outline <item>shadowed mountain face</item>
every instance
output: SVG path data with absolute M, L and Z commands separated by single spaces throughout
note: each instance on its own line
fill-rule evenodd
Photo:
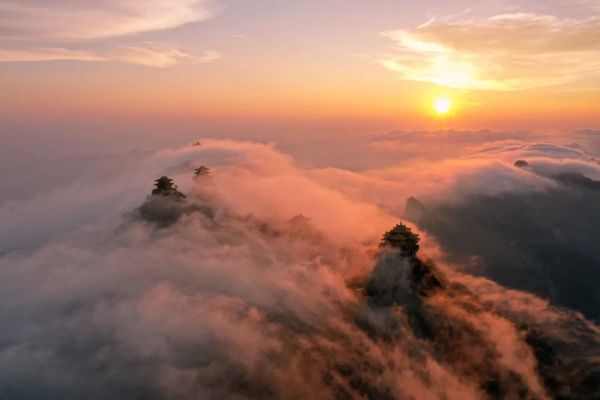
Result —
M 520 320 L 501 308 L 486 302 L 454 276 L 449 278 L 430 261 L 424 262 L 414 254 L 407 254 L 406 249 L 413 246 L 415 236 L 410 230 L 396 228 L 384 235 L 382 251 L 365 287 L 366 298 L 371 309 L 386 320 L 383 336 L 392 342 L 402 336 L 411 335 L 417 339 L 421 348 L 427 351 L 436 361 L 450 366 L 452 371 L 475 384 L 481 392 L 479 397 L 493 399 L 531 399 L 552 398 L 573 399 L 594 398 L 600 394 L 600 370 L 596 362 L 600 340 L 597 332 L 574 315 L 566 318 L 570 326 L 557 335 L 549 326 L 537 324 L 533 319 Z M 569 331 L 571 336 L 568 341 L 563 335 Z M 398 240 L 398 236 L 405 236 L 403 241 Z
M 406 216 L 435 237 L 447 252 L 451 261 L 472 266 L 469 271 L 489 278 L 509 287 L 533 292 L 558 304 L 580 311 L 590 318 L 600 321 L 600 254 L 598 250 L 600 234 L 600 183 L 579 174 L 564 174 L 553 177 L 559 187 L 542 191 L 523 193 L 514 192 L 497 195 L 470 195 L 458 202 L 446 202 L 438 201 L 425 204 L 413 198 L 407 201 Z

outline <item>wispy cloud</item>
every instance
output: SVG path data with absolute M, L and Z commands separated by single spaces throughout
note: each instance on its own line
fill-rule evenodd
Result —
M 483 19 L 439 20 L 434 19 L 416 28 L 392 31 L 381 33 L 396 44 L 394 50 L 379 58 L 382 65 L 398 73 L 406 80 L 429 82 L 449 87 L 475 89 L 502 90 L 519 90 L 561 84 L 577 80 L 589 80 L 597 76 L 600 69 L 600 17 L 581 19 L 561 19 L 554 16 L 523 13 L 498 15 Z
M 118 0 L 104 0 L 92 3 L 88 2 L 75 5 L 69 1 L 63 0 L 49 4 L 45 1 L 31 0 L 17 3 L 12 2 L 0 3 L 0 62 L 30 62 L 64 60 L 87 61 L 117 61 L 156 67 L 169 67 L 184 63 L 203 63 L 216 60 L 221 55 L 214 51 L 205 51 L 198 54 L 184 51 L 173 45 L 152 42 L 132 43 L 130 39 L 124 42 L 123 37 L 157 31 L 176 28 L 189 23 L 207 20 L 214 15 L 209 0 L 152 0 L 141 2 Z
M 113 55 L 114 59 L 124 62 L 161 68 L 184 64 L 200 64 L 214 61 L 222 57 L 219 52 L 212 50 L 208 50 L 200 54 L 191 54 L 170 46 L 159 43 L 144 43 L 146 44 L 131 46 L 123 46 Z
M 70 50 L 65 48 L 52 47 L 9 50 L 0 50 L 0 62 L 29 62 L 52 61 L 85 61 L 89 62 L 108 61 L 120 62 L 159 68 L 166 68 L 181 65 L 202 64 L 217 60 L 222 56 L 219 52 L 212 50 L 207 50 L 201 53 L 188 53 L 168 44 L 160 43 L 143 43 L 134 45 L 123 45 L 104 51 L 95 52 Z
M 48 61 L 70 60 L 85 61 L 99 61 L 104 59 L 91 52 L 71 50 L 65 48 L 55 47 L 45 47 L 43 48 L 19 49 L 0 49 L 0 62 L 25 62 Z
M 0 32 L 1 36 L 37 40 L 41 38 L 75 41 L 126 35 L 173 28 L 189 23 L 208 19 L 213 15 L 206 0 L 152 0 L 142 1 L 106 0 L 73 4 L 69 1 L 49 2 L 41 0 L 32 1 L 0 3 Z

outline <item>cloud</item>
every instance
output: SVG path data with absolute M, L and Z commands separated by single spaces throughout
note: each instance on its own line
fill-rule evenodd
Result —
M 165 68 L 179 65 L 208 63 L 218 60 L 221 56 L 218 51 L 208 50 L 201 54 L 191 54 L 165 44 L 157 43 L 143 43 L 138 45 L 122 46 L 106 51 L 80 51 L 63 48 L 37 48 L 14 50 L 0 50 L 0 62 L 26 62 L 55 61 L 120 62 L 159 68 Z
M 203 141 L 200 146 L 162 150 L 117 178 L 45 193 L 34 202 L 9 205 L 20 222 L 9 226 L 10 236 L 29 223 L 35 231 L 48 231 L 42 242 L 0 257 L 2 282 L 12 282 L 1 293 L 5 315 L 12 322 L 0 330 L 4 346 L 0 353 L 0 391 L 18 396 L 90 396 L 94 398 L 166 397 L 203 398 L 326 398 L 340 392 L 359 393 L 370 390 L 429 397 L 448 387 L 473 399 L 478 390 L 460 381 L 449 369 L 428 356 L 427 365 L 410 355 L 411 341 L 401 344 L 393 351 L 367 335 L 353 321 L 359 303 L 355 293 L 345 281 L 366 272 L 372 262 L 368 243 L 377 243 L 380 230 L 389 223 L 375 207 L 355 202 L 305 177 L 290 158 L 265 145 L 227 141 Z M 173 226 L 159 230 L 134 218 L 115 218 L 133 199 L 142 203 L 153 175 L 172 174 L 193 200 L 209 204 L 215 211 L 213 221 L 200 213 L 189 214 Z M 212 182 L 191 181 L 190 167 L 201 162 L 212 166 Z M 76 228 L 72 235 L 56 232 L 56 222 L 71 222 Z M 52 209 L 56 220 L 44 227 L 39 212 Z M 431 386 L 428 369 L 445 388 Z M 311 220 L 291 219 L 299 210 Z M 25 307 L 33 313 L 20 313 Z
M 598 394 L 583 384 L 545 386 L 544 379 L 577 373 L 577 383 L 594 374 L 592 355 L 600 336 L 596 326 L 577 314 L 557 308 L 529 293 L 510 291 L 485 279 L 472 277 L 444 263 L 431 236 L 423 241 L 423 257 L 434 257 L 437 263 L 426 262 L 443 283 L 441 290 L 423 295 L 410 286 L 406 260 L 396 254 L 377 255 L 380 235 L 399 220 L 379 204 L 401 200 L 402 192 L 392 199 L 392 188 L 419 189 L 407 175 L 376 177 L 376 171 L 346 171 L 348 180 L 362 181 L 357 191 L 373 192 L 369 202 L 364 195 L 346 193 L 324 178 L 331 170 L 306 167 L 272 145 L 230 140 L 202 140 L 195 145 L 143 154 L 114 175 L 92 174 L 94 178 L 51 187 L 1 204 L 0 296 L 3 323 L 0 329 L 0 397 L 97 398 L 278 398 L 446 398 L 479 399 L 490 393 L 509 398 L 523 392 L 540 399 L 559 394 L 570 397 Z M 471 171 L 483 166 L 481 174 L 489 177 L 494 167 L 503 171 L 496 180 L 508 188 L 530 172 L 503 165 L 501 150 L 529 152 L 532 169 L 546 162 L 560 164 L 560 158 L 543 159 L 542 154 L 572 157 L 565 164 L 584 161 L 586 155 L 552 147 L 503 142 L 471 152 L 489 163 L 465 158 Z M 154 179 L 164 173 L 174 178 L 191 206 L 210 207 L 211 213 L 189 211 L 164 229 L 140 219 L 135 211 L 145 200 Z M 526 339 L 535 328 L 537 340 L 547 344 L 568 362 L 560 368 L 549 364 Z M 381 290 L 392 291 L 393 306 L 378 306 L 365 297 L 365 282 L 376 279 Z M 200 164 L 211 167 L 211 175 L 194 180 L 192 170 Z M 437 167 L 467 179 L 463 166 L 453 171 L 451 161 Z M 387 179 L 390 198 L 377 197 L 379 188 Z M 457 188 L 450 185 L 439 187 L 445 195 Z M 418 327 L 434 327 L 432 337 Z M 473 134 L 464 140 L 472 145 Z
M 416 28 L 392 31 L 381 33 L 396 44 L 395 50 L 380 58 L 381 65 L 400 74 L 403 79 L 433 83 L 456 88 L 494 90 L 522 90 L 583 80 L 589 83 L 596 77 L 600 66 L 600 17 L 590 17 L 579 19 L 562 19 L 554 16 L 525 13 L 497 15 L 486 19 L 432 20 Z
M 374 135 L 356 144 L 356 150 L 364 154 L 364 158 L 370 161 L 370 165 L 357 171 L 335 168 L 313 169 L 310 174 L 350 196 L 355 196 L 394 209 L 402 208 L 407 197 L 416 196 L 448 199 L 470 194 L 485 194 L 490 195 L 514 192 L 534 192 L 554 188 L 557 183 L 550 177 L 559 172 L 579 173 L 594 179 L 600 179 L 598 164 L 595 158 L 584 151 L 583 146 L 573 142 L 573 137 L 550 136 L 552 141 L 544 141 L 541 135 L 480 131 L 458 132 L 394 132 L 382 135 Z M 514 162 L 520 159 L 528 160 L 536 170 L 536 174 L 514 167 Z
M 148 183 L 157 177 L 166 174 L 174 177 L 184 189 L 191 189 L 191 172 L 196 164 L 211 166 L 216 182 L 216 188 L 223 200 L 234 207 L 240 213 L 251 214 L 267 219 L 273 218 L 286 220 L 300 214 L 310 218 L 319 229 L 341 240 L 377 240 L 381 232 L 393 221 L 392 217 L 373 205 L 363 201 L 353 200 L 309 177 L 302 169 L 298 168 L 292 158 L 277 151 L 273 146 L 241 141 L 215 140 L 203 140 L 199 146 L 191 146 L 180 149 L 166 149 L 147 156 L 119 175 L 87 181 L 78 181 L 65 187 L 52 188 L 25 199 L 5 201 L 0 209 L 0 214 L 5 223 L 0 230 L 0 235 L 3 239 L 0 253 L 15 250 L 27 249 L 34 245 L 68 234 L 100 221 L 113 221 L 142 201 L 148 192 Z M 53 208 L 53 213 L 46 213 L 46 207 Z
M 578 9 L 585 12 L 600 12 L 600 1 L 596 0 L 562 0 L 559 4 L 564 5 L 562 6 Z
M 422 132 L 418 133 L 400 132 L 372 137 L 359 151 L 368 159 L 375 159 L 376 154 L 381 155 L 373 168 L 352 172 L 341 168 L 313 169 L 310 174 L 314 179 L 340 191 L 350 198 L 373 203 L 395 215 L 403 215 L 413 221 L 439 243 L 449 258 L 471 273 L 490 278 L 506 286 L 531 292 L 560 305 L 583 312 L 588 318 L 599 319 L 598 285 L 591 283 L 600 281 L 595 266 L 600 262 L 593 239 L 599 235 L 600 215 L 597 211 L 600 170 L 598 159 L 585 151 L 585 141 L 596 138 L 596 132 L 587 131 L 562 138 L 556 135 L 548 142 L 535 135 L 524 135 L 528 140 L 511 139 L 511 134 L 475 132 Z M 447 157 L 438 159 L 428 154 L 437 155 L 436 145 L 447 149 Z M 527 166 L 523 169 L 515 166 L 516 160 L 524 160 Z M 409 201 L 406 214 L 404 208 L 411 195 L 420 201 Z M 384 159 L 388 165 L 382 167 L 377 164 Z
M 502 141 L 483 145 L 454 165 L 448 164 L 447 173 L 452 177 L 451 184 L 443 186 L 440 191 L 423 191 L 419 201 L 414 199 L 407 203 L 406 216 L 434 237 L 448 253 L 450 259 L 462 265 L 469 272 L 490 278 L 504 285 L 534 293 L 553 302 L 582 312 L 589 318 L 599 320 L 598 285 L 590 283 L 600 281 L 595 265 L 600 262 L 593 238 L 599 234 L 600 215 L 596 205 L 600 199 L 600 166 L 595 158 L 576 148 L 545 143 L 510 141 Z M 515 160 L 524 160 L 524 167 L 514 167 Z M 435 180 L 436 171 L 427 172 Z
M 115 61 L 162 68 L 183 64 L 196 64 L 214 61 L 221 56 L 218 52 L 210 50 L 198 53 L 191 53 L 169 44 L 143 41 L 138 43 L 122 39 L 125 37 L 174 28 L 190 23 L 207 20 L 213 16 L 211 2 L 203 0 L 192 0 L 135 2 L 111 0 L 86 4 L 73 4 L 69 1 L 52 4 L 40 1 L 32 1 L 0 4 L 0 55 L 0 62 L 31 62 L 64 60 L 79 61 Z
M 69 1 L 50 2 L 35 0 L 17 2 L 3 2 L 0 6 L 0 36 L 17 38 L 21 40 L 40 40 L 77 41 L 135 34 L 140 33 L 175 28 L 188 23 L 206 20 L 213 15 L 206 0 L 177 0 L 173 1 L 155 0 L 141 2 L 114 0 L 106 0 L 90 3 L 80 3 Z
M 0 49 L 0 62 L 25 62 L 48 61 L 66 60 L 89 61 L 100 61 L 104 59 L 91 52 L 71 50 L 64 48 L 36 48 L 38 49 L 5 50 Z
M 137 46 L 121 46 L 114 54 L 113 59 L 123 62 L 154 67 L 163 68 L 184 64 L 198 64 L 209 63 L 217 60 L 222 56 L 219 52 L 211 50 L 206 51 L 202 54 L 192 54 L 181 51 L 179 49 L 158 43 L 151 43 Z

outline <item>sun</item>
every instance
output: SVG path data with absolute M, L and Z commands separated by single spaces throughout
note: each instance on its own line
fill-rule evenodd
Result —
M 448 98 L 437 98 L 434 100 L 433 107 L 434 111 L 439 115 L 445 115 L 449 113 L 452 109 L 453 103 L 452 105 L 452 101 Z

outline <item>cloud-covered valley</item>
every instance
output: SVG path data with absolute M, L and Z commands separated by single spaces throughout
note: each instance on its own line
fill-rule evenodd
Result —
M 591 152 L 596 133 L 580 132 L 581 145 L 537 137 L 491 132 L 397 132 L 345 140 L 346 146 L 320 147 L 328 161 L 287 154 L 276 145 L 235 140 L 204 140 L 182 147 L 141 154 L 112 173 L 85 172 L 86 179 L 67 180 L 56 186 L 35 187 L 0 202 L 0 319 L 0 398 L 283 399 L 497 399 L 596 398 L 600 393 L 600 329 L 598 325 L 598 254 L 593 238 L 598 236 L 600 167 Z M 419 253 L 410 253 L 390 239 L 380 245 L 382 235 L 402 221 L 421 237 Z M 155 179 L 170 176 L 185 198 L 149 196 Z M 347 160 L 355 145 L 365 152 L 353 164 Z M 446 143 L 445 154 L 434 146 L 422 146 L 429 141 Z M 210 174 L 193 174 L 200 166 L 210 167 Z

